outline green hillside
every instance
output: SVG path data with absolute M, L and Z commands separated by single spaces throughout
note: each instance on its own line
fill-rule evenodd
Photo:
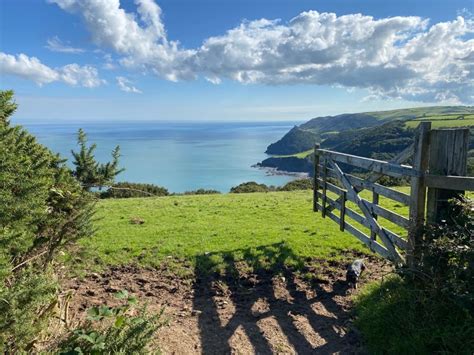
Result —
M 298 154 L 312 148 L 316 142 L 324 141 L 325 139 L 330 138 L 340 133 L 365 128 L 380 126 L 393 121 L 405 121 L 407 127 L 414 128 L 422 121 L 433 121 L 432 128 L 470 126 L 474 126 L 474 108 L 470 106 L 436 106 L 432 107 L 425 107 L 371 112 L 355 113 L 313 118 L 307 122 L 295 127 L 278 141 L 268 146 L 267 153 L 274 155 L 281 155 Z
M 421 122 L 431 121 L 433 128 L 464 127 L 471 127 L 471 133 L 474 127 L 474 108 L 469 106 L 437 106 L 384 111 L 371 112 L 314 118 L 299 126 L 296 126 L 278 141 L 268 146 L 267 153 L 273 155 L 257 165 L 264 167 L 275 168 L 281 171 L 312 173 L 311 162 L 311 152 L 315 143 L 319 142 L 323 148 L 379 159 L 388 160 L 413 142 L 414 130 Z M 469 173 L 474 174 L 474 137 L 470 146 L 471 151 L 469 155 Z

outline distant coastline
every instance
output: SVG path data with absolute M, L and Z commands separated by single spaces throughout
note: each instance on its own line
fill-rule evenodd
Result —
M 279 168 L 263 166 L 261 163 L 258 163 L 253 165 L 250 167 L 255 168 L 264 171 L 267 176 L 288 176 L 298 178 L 307 178 L 311 175 L 309 173 L 301 172 L 296 172 L 281 170 Z
M 117 180 L 138 183 L 148 183 L 166 187 L 170 192 L 179 193 L 200 189 L 213 189 L 224 193 L 229 191 L 231 187 L 250 181 L 268 185 L 281 186 L 294 179 L 295 175 L 266 171 L 250 167 L 268 156 L 264 152 L 267 145 L 281 137 L 293 126 L 295 122 L 224 122 L 210 123 L 194 122 L 180 123 L 134 121 L 114 123 L 98 121 L 94 123 L 77 122 L 55 123 L 24 123 L 25 127 L 37 137 L 38 141 L 70 161 L 71 157 L 70 150 L 76 148 L 76 136 L 78 128 L 83 128 L 88 135 L 89 141 L 97 144 L 97 160 L 102 161 L 110 161 L 110 152 L 116 145 L 120 145 L 122 157 L 120 165 L 126 169 Z

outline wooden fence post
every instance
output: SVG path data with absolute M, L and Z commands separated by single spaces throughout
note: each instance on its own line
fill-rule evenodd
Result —
M 318 201 L 318 197 L 319 183 L 318 179 L 319 171 L 319 155 L 317 151 L 320 147 L 320 145 L 319 144 L 315 144 L 314 149 L 314 163 L 313 161 L 314 166 L 313 175 L 314 173 L 313 180 L 313 211 L 316 212 L 318 211 L 318 205 L 317 207 Z
M 455 129 L 446 129 L 432 130 L 430 134 L 430 150 L 429 173 L 433 175 L 444 175 L 465 176 L 467 173 L 467 157 L 469 145 L 470 132 L 468 128 L 459 128 Z M 428 188 L 427 215 L 427 223 L 437 223 L 441 221 L 445 215 L 448 200 L 464 192 L 460 191 L 435 188 Z
M 378 205 L 379 203 L 379 194 L 377 193 L 372 189 L 372 202 L 374 205 Z M 377 236 L 376 232 L 371 228 L 371 238 L 372 240 L 376 240 L 376 236 Z M 378 218 L 377 214 L 375 213 L 373 213 L 373 216 L 376 221 Z
M 429 167 L 429 134 L 431 127 L 431 122 L 421 122 L 418 128 L 418 133 L 415 137 L 413 159 L 413 168 L 422 174 L 411 178 L 411 192 L 409 217 L 410 221 L 407 250 L 406 255 L 406 260 L 409 267 L 414 268 L 417 262 L 417 247 L 422 237 L 423 228 L 425 216 L 426 188 L 423 175 Z

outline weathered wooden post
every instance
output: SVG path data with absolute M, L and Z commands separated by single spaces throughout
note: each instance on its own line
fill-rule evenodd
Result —
M 377 193 L 372 189 L 372 202 L 374 205 L 378 205 L 379 203 L 379 194 Z M 371 228 L 371 238 L 372 240 L 376 240 L 376 236 L 377 236 L 376 232 Z M 375 213 L 373 213 L 373 216 L 376 221 L 378 218 L 377 214 Z
M 467 162 L 470 132 L 469 128 L 458 128 L 456 129 L 439 129 L 430 131 L 430 145 L 429 152 L 430 156 L 429 165 L 429 171 L 430 175 L 438 175 L 465 176 L 467 173 Z M 452 190 L 453 186 L 445 186 L 452 189 L 432 188 L 428 188 L 427 215 L 427 223 L 436 223 L 440 222 L 445 214 L 449 199 L 465 192 L 463 191 Z
M 313 180 L 313 211 L 315 212 L 319 211 L 317 206 L 318 202 L 318 197 L 319 183 L 318 179 L 319 171 L 319 157 L 318 150 L 321 146 L 319 144 L 315 144 L 314 149 L 314 163 L 313 161 L 314 166 L 313 175 L 314 173 Z
M 426 193 L 426 187 L 423 174 L 424 175 L 428 168 L 429 164 L 429 134 L 431 127 L 431 122 L 421 122 L 418 128 L 418 133 L 415 137 L 413 159 L 413 168 L 419 172 L 419 176 L 415 176 L 411 178 L 411 199 L 409 215 L 410 223 L 408 237 L 408 242 L 406 256 L 406 260 L 409 267 L 415 268 L 417 260 L 417 245 L 419 245 L 422 237 L 425 215 Z

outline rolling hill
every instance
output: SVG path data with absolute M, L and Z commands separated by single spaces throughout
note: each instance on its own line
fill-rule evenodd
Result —
M 316 142 L 323 142 L 330 137 L 342 132 L 379 126 L 395 121 L 404 121 L 407 127 L 415 127 L 422 121 L 433 121 L 433 127 L 447 127 L 474 126 L 474 107 L 468 106 L 435 106 L 433 107 L 425 107 L 393 110 L 345 114 L 313 118 L 307 122 L 293 128 L 284 136 L 278 141 L 269 145 L 267 149 L 266 153 L 271 155 L 296 154 L 311 149 Z
M 313 118 L 307 122 L 293 128 L 278 141 L 269 145 L 265 153 L 273 155 L 262 161 L 258 166 L 274 168 L 281 171 L 312 173 L 311 153 L 315 143 L 319 142 L 323 148 L 384 160 L 390 159 L 413 142 L 414 130 L 421 121 L 432 121 L 432 128 L 455 127 L 471 127 L 471 132 L 474 132 L 474 107 L 464 106 L 435 106 L 437 107 L 415 108 L 350 114 Z M 470 174 L 474 173 L 474 135 L 471 134 L 470 159 Z

